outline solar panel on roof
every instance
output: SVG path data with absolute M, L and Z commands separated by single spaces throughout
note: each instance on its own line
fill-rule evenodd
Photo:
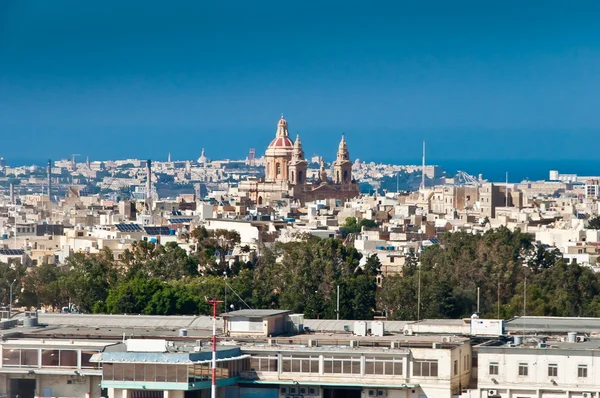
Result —
M 173 218 L 168 221 L 173 224 L 181 224 L 188 223 L 192 221 L 192 218 Z
M 429 239 L 431 243 L 435 244 L 439 244 L 439 239 L 437 238 L 432 238 L 430 239 Z
M 20 249 L 0 249 L 0 255 L 22 255 L 24 254 L 24 250 Z
M 168 227 L 164 226 L 159 226 L 161 227 L 144 227 L 145 232 L 149 235 L 170 235 L 170 230 Z
M 118 230 L 122 232 L 127 232 L 140 231 L 142 230 L 140 226 L 137 224 L 118 224 L 116 225 L 115 225 Z

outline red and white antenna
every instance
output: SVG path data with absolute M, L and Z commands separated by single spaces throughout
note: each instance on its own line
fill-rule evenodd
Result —
M 216 361 L 217 343 L 216 328 L 217 308 L 218 304 L 224 302 L 221 300 L 213 299 L 211 300 L 207 298 L 206 299 L 207 302 L 213 305 L 213 324 L 212 347 L 212 362 L 211 367 L 212 377 L 211 394 L 211 398 L 217 398 L 216 389 Z

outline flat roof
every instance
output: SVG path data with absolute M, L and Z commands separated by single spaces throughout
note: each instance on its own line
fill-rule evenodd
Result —
M 505 322 L 505 331 L 508 333 L 517 333 L 521 331 L 548 333 L 566 333 L 570 332 L 589 333 L 600 333 L 600 318 L 568 317 L 547 317 L 527 316 L 525 317 L 516 317 Z
M 283 314 L 291 313 L 293 311 L 287 310 L 265 309 L 245 309 L 239 310 L 220 314 L 221 317 L 238 317 L 259 318 L 268 317 Z

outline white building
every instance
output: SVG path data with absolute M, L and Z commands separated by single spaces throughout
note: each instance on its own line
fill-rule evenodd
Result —
M 524 344 L 485 345 L 476 347 L 478 354 L 478 392 L 477 397 L 529 398 L 596 398 L 600 389 L 600 341 L 564 342 L 559 339 L 549 340 L 524 337 Z

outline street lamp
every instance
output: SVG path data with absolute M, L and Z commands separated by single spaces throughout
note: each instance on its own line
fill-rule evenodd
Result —
M 12 294 L 12 290 L 13 286 L 16 282 L 16 279 L 14 279 L 12 283 L 10 285 L 10 293 L 9 310 L 9 319 L 11 319 L 12 309 L 12 301 L 13 303 Z

